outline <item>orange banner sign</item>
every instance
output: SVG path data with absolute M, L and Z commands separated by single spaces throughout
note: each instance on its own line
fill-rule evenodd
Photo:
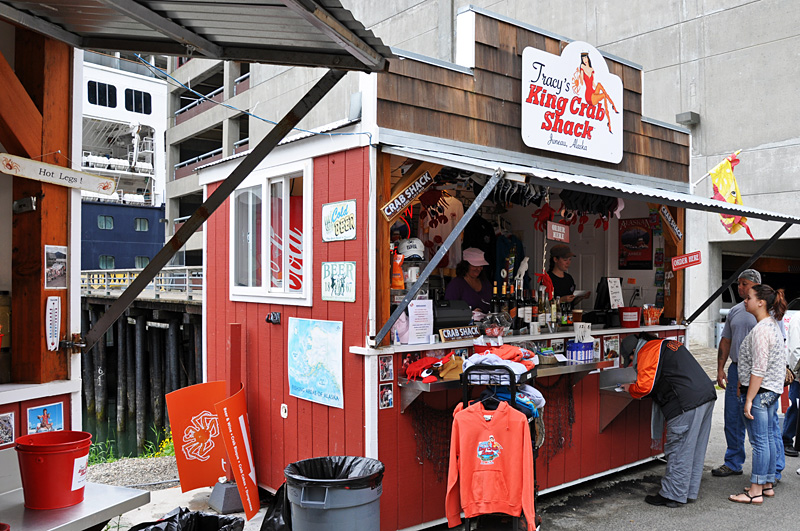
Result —
M 216 406 L 228 458 L 236 482 L 247 520 L 253 518 L 258 512 L 260 505 L 251 441 L 246 398 L 243 388 L 231 397 L 220 402 Z
M 218 416 L 214 405 L 225 398 L 225 381 L 218 381 L 202 384 L 192 385 L 165 395 L 174 441 L 176 458 L 182 492 L 213 485 L 225 474 L 224 463 L 226 458 Z

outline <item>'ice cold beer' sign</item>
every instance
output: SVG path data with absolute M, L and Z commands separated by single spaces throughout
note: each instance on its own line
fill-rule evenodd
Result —
M 521 133 L 524 143 L 530 147 L 576 156 L 619 164 L 623 155 L 623 121 L 622 116 L 623 84 L 619 77 L 609 73 L 607 65 L 601 54 L 588 43 L 576 41 L 567 45 L 559 56 L 529 47 L 524 49 L 522 59 Z
M 322 238 L 323 242 L 339 241 L 344 240 L 352 240 L 356 238 L 356 200 L 349 200 L 334 203 L 324 204 L 322 207 Z

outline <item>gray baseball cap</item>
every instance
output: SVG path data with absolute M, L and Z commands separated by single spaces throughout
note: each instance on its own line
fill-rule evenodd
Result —
M 761 284 L 761 275 L 757 270 L 753 269 L 745 269 L 738 277 L 738 279 L 743 279 L 748 280 L 757 284 Z

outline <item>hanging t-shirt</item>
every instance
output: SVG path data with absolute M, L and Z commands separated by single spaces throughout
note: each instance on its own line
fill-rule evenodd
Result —
M 425 258 L 430 261 L 464 215 L 464 208 L 462 202 L 453 197 L 442 198 L 444 203 L 442 215 L 447 218 L 447 222 L 439 222 L 435 227 L 431 227 L 427 219 L 420 222 L 419 237 L 425 246 Z M 455 268 L 462 259 L 462 236 L 458 236 L 441 261 L 436 267 Z

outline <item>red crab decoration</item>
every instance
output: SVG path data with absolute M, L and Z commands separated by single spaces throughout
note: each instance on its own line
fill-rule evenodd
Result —
M 606 216 L 598 216 L 594 223 L 595 228 L 599 228 L 602 226 L 604 231 L 608 231 L 609 222 L 609 218 Z
M 547 226 L 547 222 L 553 220 L 555 212 L 555 210 L 551 207 L 549 203 L 545 203 L 542 207 L 538 208 L 532 215 L 535 220 L 534 224 L 534 228 L 539 231 L 544 232 Z
M 584 213 L 580 215 L 578 222 L 578 233 L 582 233 L 584 226 L 588 221 L 588 216 Z
M 448 223 L 448 218 L 444 213 L 447 206 L 447 196 L 440 190 L 433 189 L 425 192 L 420 196 L 419 201 L 423 208 L 420 211 L 420 221 L 429 217 L 428 223 L 430 227 L 435 228 L 440 224 Z
M 553 299 L 554 287 L 552 281 L 549 275 L 545 272 L 541 273 L 534 273 L 538 281 L 540 286 L 544 285 L 547 293 L 548 299 Z

